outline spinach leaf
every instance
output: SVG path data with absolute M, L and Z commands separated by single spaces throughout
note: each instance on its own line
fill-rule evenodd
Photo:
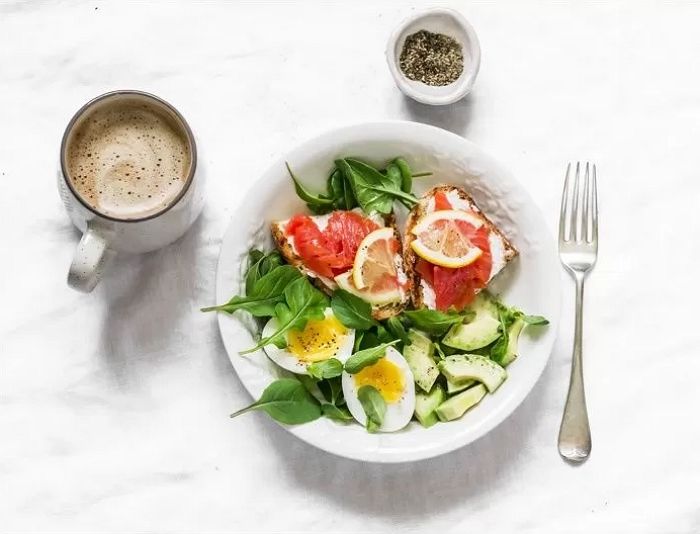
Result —
M 370 329 L 370 331 L 359 332 L 363 335 L 360 342 L 357 346 L 359 350 L 363 350 L 374 347 L 380 344 L 381 342 L 374 331 Z
M 310 319 L 323 320 L 325 310 L 328 306 L 328 299 L 326 295 L 312 285 L 306 277 L 300 277 L 288 284 L 283 293 L 284 300 L 276 304 L 274 308 L 274 315 L 277 319 L 278 329 L 271 335 L 262 339 L 253 347 L 239 354 L 247 354 L 255 351 L 273 342 L 278 346 L 285 343 L 285 335 L 290 329 L 302 330 Z
M 326 400 L 334 405 L 339 406 L 345 403 L 342 390 L 342 381 L 340 376 L 332 378 L 319 381 L 318 386 Z
M 391 213 L 394 199 L 401 199 L 411 206 L 417 203 L 416 196 L 401 190 L 389 177 L 382 174 L 374 168 L 358 160 L 347 158 L 336 160 L 336 166 L 343 174 L 347 182 L 351 184 L 354 195 L 358 203 L 365 213 L 375 212 L 386 214 Z
M 499 316 L 501 335 L 492 345 L 489 352 L 489 357 L 497 363 L 501 364 L 506 354 L 509 341 L 509 336 L 508 332 L 509 326 L 509 313 L 499 309 Z
M 392 163 L 387 166 L 386 171 L 386 176 L 396 188 L 401 189 L 402 187 L 402 174 L 399 167 L 394 163 Z
M 257 317 L 269 317 L 275 315 L 275 307 L 284 300 L 284 292 L 293 282 L 304 279 L 297 269 L 289 265 L 278 265 L 253 283 L 252 288 L 247 296 L 235 296 L 226 304 L 203 308 L 202 312 L 219 311 L 231 314 L 240 309 L 247 311 Z
M 535 326 L 539 326 L 548 325 L 549 321 L 545 317 L 536 315 L 521 315 L 522 320 L 529 325 Z
M 456 324 L 462 323 L 465 319 L 466 315 L 451 311 L 445 312 L 425 308 L 418 310 L 413 310 L 405 311 L 404 314 L 412 323 L 418 329 L 433 335 L 441 335 L 447 332 L 449 328 Z
M 333 205 L 334 209 L 346 210 L 350 210 L 358 206 L 354 197 L 351 186 L 346 180 L 341 171 L 336 168 L 331 173 L 327 181 L 328 196 L 333 200 Z
M 326 403 L 321 406 L 322 414 L 330 419 L 335 420 L 341 422 L 348 422 L 354 419 L 347 408 L 343 407 L 343 408 L 338 407 L 334 404 Z
M 288 163 L 284 162 L 291 178 L 292 178 L 297 196 L 306 203 L 310 210 L 311 210 L 315 213 L 324 213 L 333 209 L 333 199 L 322 195 L 314 195 L 305 188 L 293 173 Z
M 310 364 L 307 368 L 309 375 L 318 380 L 333 378 L 341 375 L 343 370 L 343 365 L 337 358 L 331 358 L 326 360 Z
M 345 327 L 360 330 L 366 330 L 372 327 L 375 323 L 371 314 L 372 309 L 370 304 L 358 297 L 342 289 L 339 289 L 334 292 L 331 302 L 331 306 L 334 314 Z
M 357 331 L 355 334 L 355 338 L 353 346 L 353 352 L 356 352 L 361 349 L 365 333 L 367 332 L 363 331 Z
M 394 165 L 396 165 L 400 172 L 401 178 L 401 190 L 407 193 L 412 193 L 412 180 L 413 178 L 410 167 L 404 158 L 399 157 L 394 160 Z
M 377 432 L 383 423 L 386 412 L 386 404 L 383 398 L 377 389 L 370 385 L 366 385 L 359 388 L 357 395 L 360 402 L 367 417 L 366 426 L 368 432 L 372 433 Z
M 309 375 L 298 374 L 294 376 L 312 396 L 320 401 L 321 401 L 322 393 L 318 385 L 317 381 Z
M 444 360 L 447 356 L 444 351 L 440 343 L 438 342 L 433 342 L 434 347 L 437 354 L 440 360 Z
M 320 405 L 298 380 L 290 378 L 282 378 L 271 383 L 263 392 L 259 400 L 251 405 L 232 414 L 232 418 L 254 410 L 262 410 L 269 414 L 274 420 L 287 424 L 300 424 L 318 419 L 322 413 Z
M 276 267 L 283 264 L 282 258 L 277 251 L 273 251 L 266 254 L 262 251 L 253 249 L 249 253 L 249 266 L 246 272 L 245 285 L 246 291 L 246 295 L 251 295 L 254 291 L 254 285 L 261 277 L 267 274 Z
M 395 335 L 394 337 L 385 326 L 381 324 L 377 324 L 375 328 L 376 335 L 378 340 L 382 343 L 389 343 L 396 340 L 398 342 Z
M 386 329 L 390 332 L 394 339 L 399 339 L 404 345 L 409 343 L 407 332 L 403 324 L 399 318 L 395 316 L 390 318 L 385 321 L 385 325 Z
M 334 207 L 341 209 L 344 209 L 344 178 L 338 169 L 334 169 L 329 176 L 327 180 L 327 187 L 328 195 L 333 201 Z
M 354 353 L 345 363 L 345 371 L 351 374 L 357 373 L 365 367 L 375 363 L 384 356 L 388 347 L 392 346 L 399 341 L 395 340 L 389 343 L 385 343 Z
M 358 205 L 357 199 L 356 199 L 353 191 L 352 186 L 345 178 L 342 172 L 338 171 L 342 178 L 343 187 L 344 203 L 344 209 L 349 210 L 356 208 Z

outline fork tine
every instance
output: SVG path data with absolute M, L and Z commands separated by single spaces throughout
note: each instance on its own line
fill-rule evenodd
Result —
M 590 183 L 589 162 L 586 162 L 585 168 L 583 189 L 582 206 L 581 229 L 580 241 L 589 241 L 591 234 L 589 228 L 590 224 L 590 200 L 589 196 L 590 192 Z
M 571 163 L 569 163 L 566 170 L 565 179 L 562 196 L 560 215 L 559 234 L 559 241 L 562 242 L 567 241 L 566 227 L 567 215 L 568 200 L 569 182 Z
M 598 236 L 598 213 L 597 190 L 597 171 L 595 163 L 592 167 L 592 188 L 591 201 L 592 205 L 591 224 L 591 237 L 590 242 L 597 244 Z
M 579 223 L 579 192 L 580 170 L 580 162 L 577 162 L 576 167 L 574 185 L 573 189 L 572 208 L 570 223 L 570 229 L 569 233 L 571 241 L 576 241 L 580 238 L 578 237 Z

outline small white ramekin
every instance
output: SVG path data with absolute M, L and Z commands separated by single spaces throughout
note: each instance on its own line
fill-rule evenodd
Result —
M 404 21 L 395 29 L 389 39 L 386 50 L 386 57 L 389 68 L 399 89 L 408 96 L 421 103 L 432 105 L 444 105 L 453 103 L 464 97 L 470 92 L 479 70 L 481 57 L 480 45 L 474 29 L 460 13 L 451 9 L 441 8 L 432 8 L 415 14 Z M 432 86 L 407 78 L 400 69 L 400 57 L 406 37 L 421 30 L 445 34 L 457 40 L 462 47 L 464 56 L 464 70 L 456 82 L 443 86 Z

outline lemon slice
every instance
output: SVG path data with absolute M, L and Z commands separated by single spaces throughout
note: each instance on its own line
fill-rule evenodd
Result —
M 379 306 L 402 301 L 403 295 L 399 287 L 383 290 L 358 289 L 353 282 L 352 271 L 348 271 L 334 277 L 339 288 L 343 289 L 359 297 L 365 301 L 375 306 Z
M 397 274 L 394 257 L 398 250 L 398 245 L 392 228 L 386 227 L 371 232 L 361 241 L 355 256 L 352 272 L 354 285 L 359 289 L 376 288 L 387 276 L 395 279 Z
M 429 214 L 422 218 L 411 231 L 416 237 L 411 242 L 411 247 L 417 255 L 435 265 L 451 268 L 457 268 L 466 266 L 474 262 L 482 255 L 483 251 L 471 243 L 468 233 L 464 229 L 464 222 L 476 230 L 483 225 L 483 221 L 475 215 L 468 212 L 457 210 L 441 210 Z

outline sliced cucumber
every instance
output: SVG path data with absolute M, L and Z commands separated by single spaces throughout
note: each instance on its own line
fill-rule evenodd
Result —
M 498 312 L 495 304 L 490 297 L 483 293 L 480 293 L 469 308 L 475 315 L 471 321 L 465 324 L 457 324 L 450 328 L 443 340 L 444 344 L 461 350 L 470 351 L 478 349 L 490 344 L 500 336 L 500 322 L 498 318 Z
M 477 383 L 475 380 L 468 380 L 461 383 L 458 383 L 447 380 L 447 386 L 446 390 L 448 395 L 452 395 L 469 388 L 473 385 Z
M 487 389 L 483 385 L 479 384 L 468 389 L 456 395 L 449 398 L 437 407 L 436 412 L 439 419 L 444 422 L 454 420 L 459 418 L 468 410 L 480 402 L 487 393 Z
M 427 428 L 438 422 L 438 417 L 434 410 L 446 400 L 446 394 L 440 385 L 436 385 L 430 393 L 426 393 L 420 390 L 416 391 L 415 408 L 414 414 L 422 426 Z
M 415 383 L 425 392 L 430 392 L 433 385 L 439 375 L 439 371 L 433 358 L 434 346 L 430 339 L 421 333 L 415 330 L 409 330 L 408 334 L 409 342 L 411 342 L 404 347 L 403 354 L 413 374 Z
M 507 373 L 504 368 L 486 357 L 478 355 L 465 354 L 467 355 L 459 355 L 449 356 L 439 363 L 439 369 L 445 375 L 448 380 L 457 384 L 461 384 L 469 380 L 476 380 L 485 385 L 489 392 L 494 392 L 503 382 L 507 377 Z
M 517 318 L 513 324 L 508 329 L 508 342 L 506 350 L 501 363 L 504 367 L 510 364 L 517 358 L 518 340 L 521 333 L 526 323 L 522 318 Z

